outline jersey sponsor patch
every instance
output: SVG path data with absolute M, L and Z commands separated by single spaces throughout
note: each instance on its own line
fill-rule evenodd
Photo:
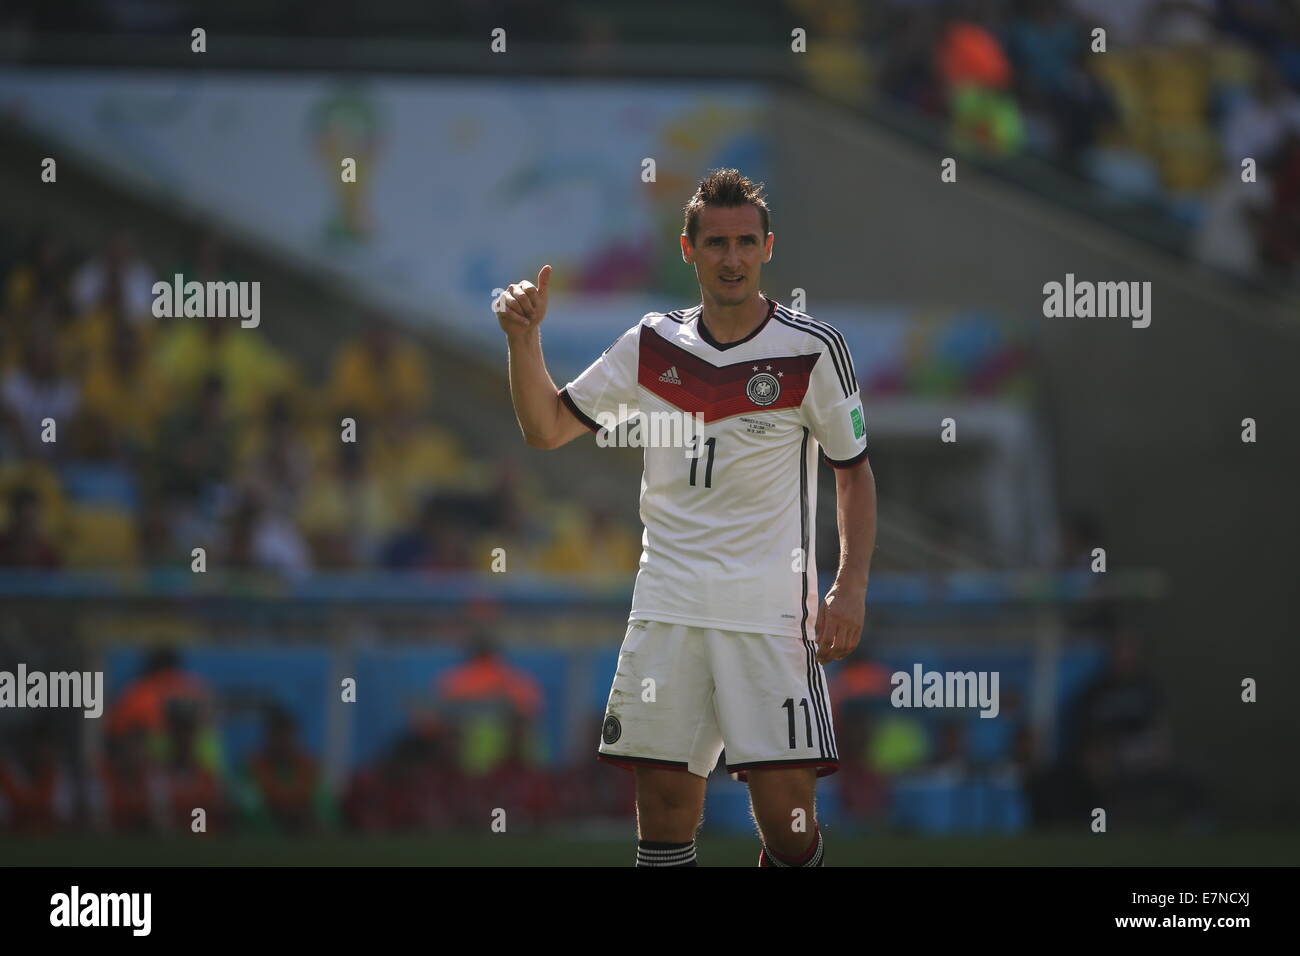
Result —
M 850 411 L 850 416 L 853 426 L 854 437 L 859 439 L 863 437 L 865 430 L 860 406 Z

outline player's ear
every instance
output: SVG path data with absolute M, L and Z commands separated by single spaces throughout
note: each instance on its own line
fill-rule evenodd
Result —
M 679 236 L 683 261 L 689 264 L 692 262 L 690 241 L 687 235 L 684 233 Z
M 770 262 L 772 257 L 774 244 L 774 234 L 770 232 L 766 236 L 764 262 Z

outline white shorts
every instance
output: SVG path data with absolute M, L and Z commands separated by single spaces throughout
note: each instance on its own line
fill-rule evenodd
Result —
M 653 621 L 631 621 L 623 641 L 602 727 L 598 758 L 631 769 L 639 765 L 675 768 L 708 777 L 725 745 L 727 771 L 743 782 L 752 767 L 816 767 L 818 777 L 836 772 L 838 764 L 827 684 L 811 639 L 724 630 Z

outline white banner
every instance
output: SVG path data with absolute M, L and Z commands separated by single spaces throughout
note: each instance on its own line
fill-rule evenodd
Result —
M 493 287 L 535 276 L 542 263 L 553 264 L 555 300 L 574 307 L 569 323 L 558 323 L 547 341 L 562 362 L 599 350 L 640 315 L 648 294 L 660 310 L 699 301 L 691 270 L 682 265 L 675 239 L 681 228 L 681 208 L 697 179 L 713 166 L 734 164 L 759 180 L 768 178 L 767 148 L 761 134 L 764 100 L 757 88 L 739 84 L 671 84 L 423 78 L 208 75 L 163 71 L 7 71 L 0 71 L 0 110 L 94 162 L 122 182 L 164 197 L 312 267 L 353 280 L 371 297 L 420 320 L 446 322 L 459 333 L 500 338 L 490 308 Z M 356 182 L 343 182 L 343 159 L 355 160 Z M 647 159 L 654 161 L 653 182 L 642 181 Z

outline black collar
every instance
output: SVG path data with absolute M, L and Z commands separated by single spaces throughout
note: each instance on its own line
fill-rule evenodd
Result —
M 760 333 L 774 314 L 778 304 L 776 301 L 764 296 L 770 305 L 765 317 L 756 328 L 743 338 L 735 341 L 724 343 L 718 342 L 708 330 L 703 320 L 703 306 L 697 319 L 697 329 L 703 340 L 717 350 L 726 350 L 744 343 L 752 339 Z

